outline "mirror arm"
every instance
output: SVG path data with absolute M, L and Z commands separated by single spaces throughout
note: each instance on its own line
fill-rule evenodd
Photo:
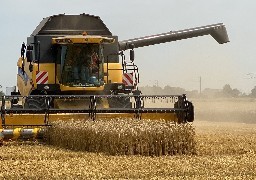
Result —
M 40 58 L 40 41 L 38 41 L 37 44 L 38 49 L 37 53 L 38 63 L 38 70 L 39 72 L 39 68 Z

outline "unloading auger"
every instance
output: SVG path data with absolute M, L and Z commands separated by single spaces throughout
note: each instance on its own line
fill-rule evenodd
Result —
M 86 14 L 74 15 L 67 15 L 61 14 L 44 18 L 27 40 L 27 44 L 23 43 L 21 47 L 21 56 L 18 60 L 17 65 L 18 69 L 17 80 L 17 91 L 13 91 L 11 96 L 2 96 L 1 110 L 0 139 L 32 139 L 41 137 L 47 126 L 50 126 L 51 122 L 59 119 L 63 120 L 78 119 L 88 119 L 95 120 L 99 118 L 116 118 L 129 117 L 137 119 L 161 119 L 181 123 L 192 122 L 194 119 L 194 108 L 192 103 L 187 100 L 186 95 L 142 95 L 138 87 L 140 77 L 138 68 L 134 62 L 134 49 L 146 46 L 169 42 L 207 35 L 211 35 L 218 43 L 222 44 L 230 41 L 229 40 L 226 29 L 222 23 L 177 31 L 173 31 L 165 33 L 121 41 L 118 41 L 118 37 L 113 35 L 99 17 Z M 130 58 L 127 62 L 123 51 L 130 49 Z M 9 100 L 11 102 L 9 107 L 8 105 Z M 118 60 L 121 55 L 121 61 Z
M 229 40 L 225 26 L 223 23 L 217 23 L 219 24 L 215 24 L 204 26 L 192 28 L 176 31 L 170 31 L 170 32 L 153 35 L 137 38 L 121 41 L 119 43 L 119 49 L 122 50 L 132 49 L 147 46 L 158 44 L 175 41 L 192 38 L 207 35 L 211 35 L 219 44 L 223 44 L 229 42 Z

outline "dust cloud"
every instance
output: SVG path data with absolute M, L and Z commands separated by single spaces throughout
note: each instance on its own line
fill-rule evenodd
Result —
M 256 123 L 256 100 L 251 98 L 220 98 L 218 99 L 192 99 L 192 103 L 194 104 L 195 110 L 195 121 L 202 121 L 223 122 L 230 122 L 251 123 Z

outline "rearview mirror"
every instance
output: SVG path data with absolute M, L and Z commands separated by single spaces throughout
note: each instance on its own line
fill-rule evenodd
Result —
M 32 51 L 33 50 L 33 46 L 32 45 L 28 45 L 27 48 L 27 50 Z
M 134 50 L 132 50 L 134 49 L 130 50 L 130 60 L 133 62 L 135 58 Z
M 31 50 L 27 50 L 26 54 L 27 62 L 32 62 L 33 58 L 33 54 Z

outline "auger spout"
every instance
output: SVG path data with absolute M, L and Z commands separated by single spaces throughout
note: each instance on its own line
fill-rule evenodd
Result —
M 202 36 L 207 35 L 211 35 L 219 44 L 223 44 L 229 42 L 229 39 L 225 25 L 223 23 L 220 23 L 216 24 L 204 26 L 193 28 L 176 31 L 170 31 L 170 32 L 153 35 L 137 38 L 127 40 L 119 41 L 119 50 L 122 51 L 129 49 L 137 48 L 147 46 L 158 44 L 175 41 L 185 39 Z

